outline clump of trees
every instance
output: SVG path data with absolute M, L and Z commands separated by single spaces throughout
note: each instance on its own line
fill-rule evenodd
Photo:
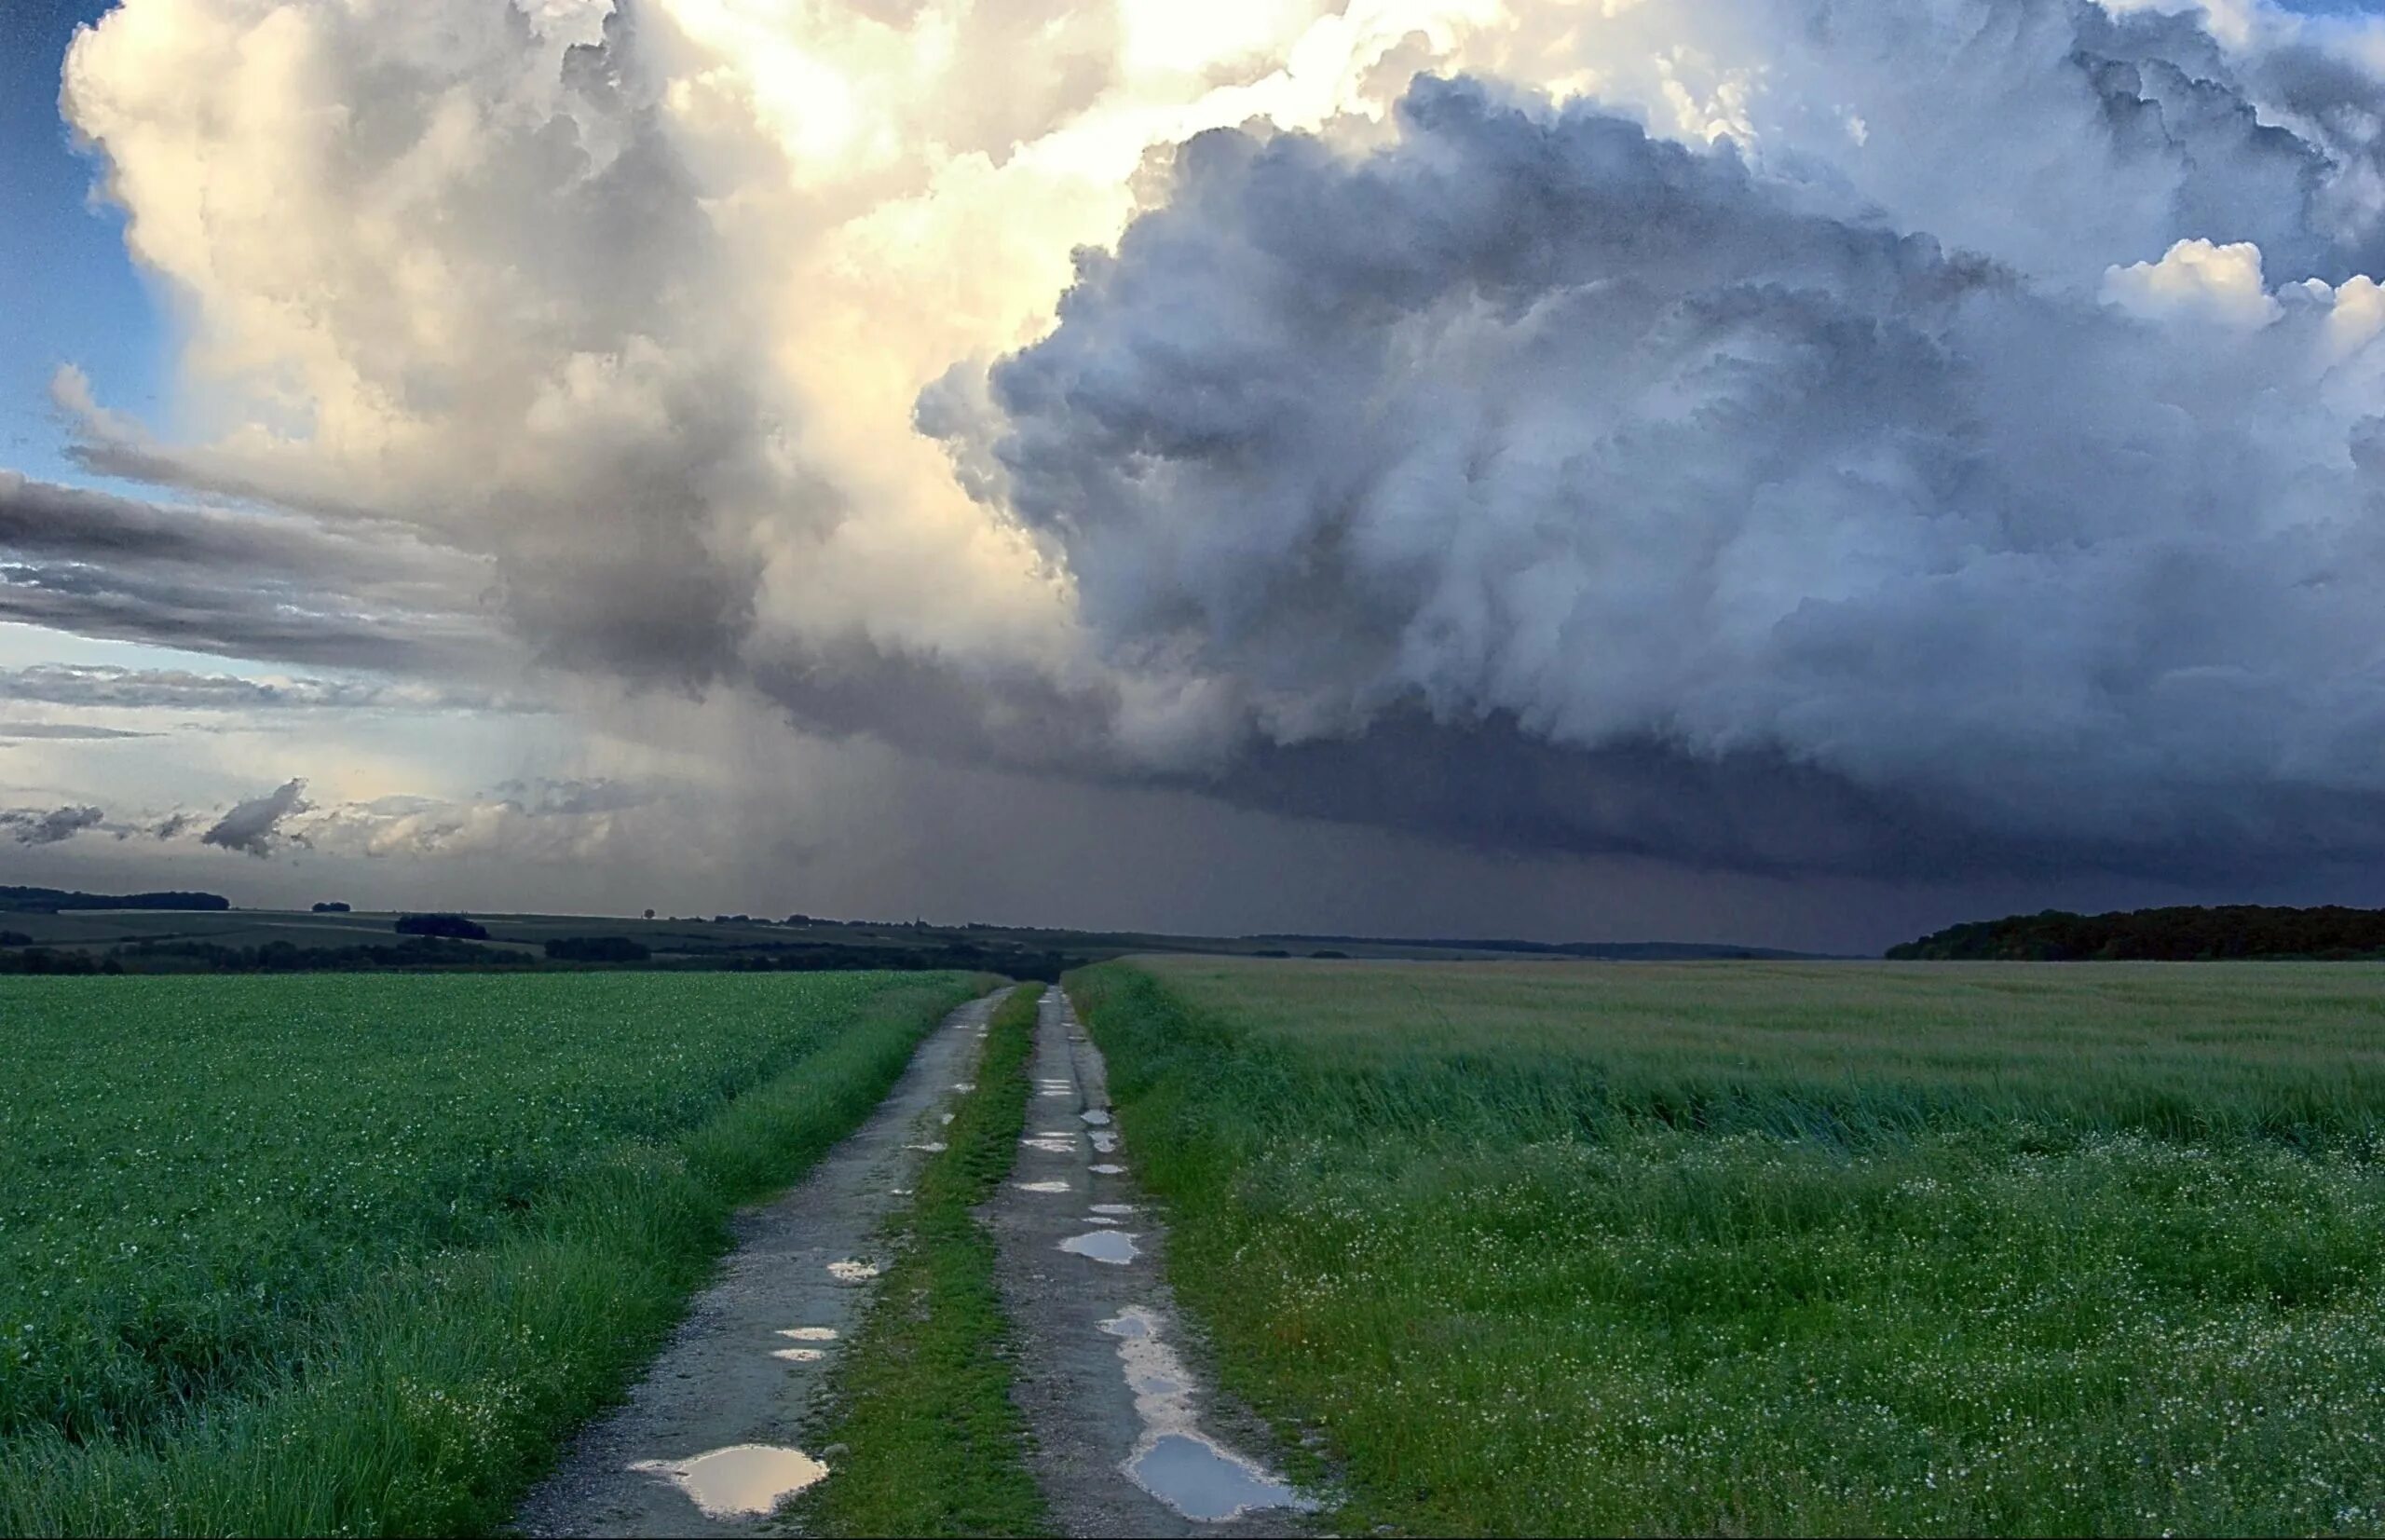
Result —
M 0 953 L 0 974 L 117 974 L 123 972 L 122 965 L 112 957 L 102 959 L 88 951 L 31 947 L 20 948 L 12 947 Z
M 315 902 L 311 906 L 311 912 L 320 914 L 348 913 L 353 911 L 349 903 L 341 901 Z
M 644 962 L 651 958 L 650 948 L 634 938 L 622 935 L 557 937 L 543 943 L 544 955 L 550 960 L 565 961 L 615 963 Z
M 480 946 L 446 938 L 416 936 L 392 945 L 365 944 L 334 947 L 303 947 L 279 939 L 251 947 L 196 941 L 134 943 L 111 949 L 102 971 L 117 972 L 128 962 L 143 971 L 191 971 L 258 973 L 469 966 L 534 966 L 528 955 L 510 948 Z
M 393 928 L 396 933 L 408 935 L 479 941 L 488 939 L 489 934 L 484 927 L 459 913 L 405 914 L 395 920 Z
M 2160 907 L 2086 916 L 2057 909 L 1953 926 L 1888 950 L 1889 960 L 1957 961 L 2208 961 L 2259 958 L 2339 960 L 2385 957 L 2385 911 L 2331 906 L 2313 907 L 2221 906 Z

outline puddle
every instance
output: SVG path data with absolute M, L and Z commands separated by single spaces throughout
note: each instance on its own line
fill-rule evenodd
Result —
M 1275 1507 L 1313 1512 L 1316 1506 L 1257 1464 L 1229 1450 L 1201 1432 L 1192 1406 L 1192 1377 L 1162 1337 L 1157 1315 L 1142 1307 L 1129 1307 L 1098 1325 L 1103 1332 L 1120 1339 L 1118 1356 L 1145 1431 L 1121 1469 L 1131 1480 L 1185 1518 L 1203 1522 L 1224 1522 L 1252 1508 Z
M 1157 1436 L 1124 1465 L 1128 1477 L 1185 1518 L 1208 1523 L 1228 1520 L 1253 1507 L 1286 1507 L 1307 1511 L 1315 1506 L 1288 1486 L 1198 1435 L 1171 1433 Z
M 1127 1168 L 1123 1165 L 1105 1163 L 1093 1165 L 1089 1168 L 1094 1174 L 1116 1176 L 1125 1174 Z
M 1108 1125 L 1111 1120 L 1110 1112 L 1104 1110 L 1095 1109 L 1080 1112 L 1080 1119 L 1086 1124 L 1099 1127 Z
M 1080 1131 L 1068 1128 L 1043 1129 L 1035 1131 L 1035 1137 L 1045 1138 L 1056 1138 L 1073 1141 Z
M 794 1347 L 773 1350 L 770 1356 L 790 1362 L 814 1362 L 824 1360 L 826 1355 L 824 1349 Z
M 826 1263 L 826 1269 L 838 1282 L 856 1283 L 876 1277 L 880 1272 L 879 1264 L 859 1260 L 844 1260 Z
M 1097 1152 L 1106 1154 L 1115 1152 L 1119 1146 L 1119 1135 L 1113 1131 L 1097 1128 L 1090 1132 L 1089 1137 Z
M 1098 1261 L 1117 1265 L 1124 1265 L 1134 1261 L 1139 1253 L 1133 1233 L 1111 1230 L 1097 1230 L 1084 1234 L 1065 1239 L 1058 1244 L 1060 1249 Z
M 1074 1093 L 1068 1089 L 1044 1089 L 1038 1093 L 1040 1097 L 1049 1098 L 1067 1098 L 1072 1097 Z
M 1131 1215 L 1138 1211 L 1136 1205 L 1123 1203 L 1090 1205 L 1090 1213 L 1101 1215 Z
M 967 1094 L 974 1091 L 976 1085 L 972 1082 L 959 1082 L 953 1083 L 951 1088 L 957 1093 Z
M 837 1340 L 838 1333 L 836 1329 L 824 1327 L 799 1327 L 781 1329 L 776 1334 L 797 1341 L 805 1342 L 825 1342 Z
M 629 1469 L 663 1476 L 681 1488 L 703 1513 L 716 1519 L 769 1515 L 785 1498 L 815 1483 L 829 1473 L 827 1466 L 797 1449 L 754 1444 L 730 1446 L 683 1461 L 639 1461 Z
M 1112 1226 L 1119 1224 L 1120 1220 L 1111 1217 L 1097 1215 L 1089 1215 L 1086 1221 L 1097 1225 Z
M 1020 1182 L 1014 1182 L 1014 1186 L 1019 1190 L 1041 1193 L 1063 1193 L 1070 1191 L 1070 1184 L 1065 1180 L 1055 1179 Z
M 905 1149 L 933 1153 L 941 1152 L 947 1150 L 947 1146 L 944 1141 L 926 1141 L 905 1145 Z
M 956 1121 L 957 1114 L 947 1111 L 940 1114 L 940 1124 L 947 1126 Z
M 1023 1146 L 1056 1154 L 1071 1154 L 1075 1152 L 1075 1146 L 1072 1139 L 1040 1137 L 1030 1137 L 1019 1140 Z

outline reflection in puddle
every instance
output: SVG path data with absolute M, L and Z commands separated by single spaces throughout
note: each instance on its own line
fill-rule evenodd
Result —
M 1098 1325 L 1102 1331 L 1119 1339 L 1119 1357 L 1145 1432 L 1121 1468 L 1136 1483 L 1184 1517 L 1203 1522 L 1224 1521 L 1254 1507 L 1284 1507 L 1311 1512 L 1317 1506 L 1256 1464 L 1232 1451 L 1199 1431 L 1191 1400 L 1192 1379 L 1173 1351 L 1161 1338 L 1160 1321 L 1154 1313 L 1142 1307 L 1130 1307 Z
M 1099 1230 L 1060 1241 L 1060 1249 L 1106 1263 L 1124 1265 L 1133 1261 L 1139 1253 L 1135 1244 L 1136 1234 L 1111 1230 Z
M 1137 1212 L 1137 1205 L 1123 1203 L 1109 1203 L 1090 1205 L 1090 1212 L 1102 1215 L 1130 1215 Z
M 952 1089 L 956 1092 L 963 1094 L 973 1093 L 976 1086 L 974 1082 L 964 1082 L 953 1083 Z
M 1070 1185 L 1067 1180 L 1053 1179 L 1020 1182 L 1016 1182 L 1013 1185 L 1022 1191 L 1043 1193 L 1061 1193 L 1070 1191 Z
M 1040 1137 L 1024 1138 L 1019 1142 L 1024 1146 L 1046 1152 L 1060 1154 L 1074 1154 L 1075 1147 L 1072 1139 Z
M 1127 1168 L 1122 1165 L 1112 1163 L 1094 1164 L 1089 1168 L 1093 1173 L 1102 1175 L 1124 1175 Z
M 797 1449 L 750 1444 L 732 1446 L 682 1461 L 639 1461 L 630 1469 L 664 1476 L 681 1488 L 706 1515 L 716 1518 L 767 1515 L 784 1500 L 827 1476 L 829 1467 Z
M 1114 1152 L 1118 1147 L 1119 1136 L 1114 1131 L 1097 1129 L 1090 1131 L 1089 1137 L 1097 1152 L 1106 1154 Z
M 781 1329 L 776 1334 L 794 1340 L 804 1342 L 824 1342 L 836 1340 L 839 1334 L 836 1329 L 825 1327 L 799 1327 Z
M 879 1264 L 860 1260 L 843 1260 L 827 1263 L 826 1269 L 834 1278 L 841 1282 L 855 1283 L 876 1277 L 880 1270 Z
M 1089 1215 L 1086 1221 L 1097 1225 L 1112 1226 L 1119 1224 L 1120 1220 L 1111 1217 L 1097 1215 Z
M 1106 1110 L 1095 1109 L 1085 1111 L 1080 1113 L 1081 1120 L 1087 1124 L 1097 1127 L 1109 1124 L 1111 1120 L 1110 1112 Z
M 934 1153 L 944 1152 L 947 1147 L 944 1141 L 927 1141 L 905 1145 L 906 1149 Z
M 1224 1521 L 1254 1507 L 1289 1507 L 1305 1511 L 1315 1507 L 1288 1486 L 1197 1434 L 1167 1433 L 1153 1438 L 1125 1464 L 1127 1476 L 1184 1517 L 1199 1521 Z
M 770 1355 L 776 1358 L 791 1362 L 814 1362 L 823 1360 L 826 1356 L 825 1350 L 814 1348 L 794 1347 L 773 1350 Z

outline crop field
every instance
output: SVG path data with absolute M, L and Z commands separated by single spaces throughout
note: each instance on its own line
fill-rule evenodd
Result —
M 1168 1203 L 1175 1287 L 1215 1339 L 1227 1384 L 1284 1427 L 1322 1434 L 1322 1463 L 1347 1499 L 1336 1533 L 1400 1532 L 2378 1533 L 2385 1519 L 2385 969 L 2358 965 L 1388 964 L 1174 959 L 1107 964 L 1071 976 L 1146 1186 Z
M 345 1533 L 487 1531 L 566 1433 L 649 1355 L 721 1246 L 731 1205 L 786 1182 L 872 1109 L 936 1017 L 979 988 L 961 974 L 619 974 L 9 979 L 0 995 L 0 1532 Z

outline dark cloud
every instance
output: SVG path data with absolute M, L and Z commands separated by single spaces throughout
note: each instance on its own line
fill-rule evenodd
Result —
M 0 618 L 85 634 L 242 657 L 330 666 L 447 670 L 486 661 L 503 646 L 477 600 L 489 582 L 486 565 L 378 525 L 339 532 L 292 515 L 158 504 L 51 484 L 0 470 Z
M 1305 811 L 1760 869 L 2030 869 L 2065 862 L 2155 871 L 2385 856 L 2385 678 L 2375 671 L 2373 596 L 2385 583 L 2385 497 L 2365 397 L 2314 387 L 2365 297 L 2290 286 L 2269 297 L 2229 252 L 2137 271 L 2105 304 L 1862 216 L 1825 213 L 1723 149 L 1691 150 L 1585 104 L 1559 112 L 1475 82 L 1424 80 L 1403 101 L 1397 143 L 1356 156 L 1299 134 L 1206 133 L 1181 148 L 1168 198 L 1107 252 L 1084 252 L 1053 334 L 994 368 L 988 389 L 958 373 L 920 406 L 980 488 L 1063 552 L 1087 620 L 1124 667 L 1178 672 L 1228 690 L 1257 745 L 1218 782 L 1231 795 Z M 2212 129 L 2173 102 L 2161 121 L 2199 144 L 2245 125 L 2217 109 Z
M 105 817 L 101 807 L 69 805 L 47 811 L 28 809 L 0 810 L 0 828 L 6 828 L 18 842 L 27 845 L 48 845 L 61 842 L 81 832 L 99 826 Z
M 290 816 L 307 811 L 310 805 L 303 796 L 305 780 L 294 777 L 268 794 L 238 803 L 199 836 L 202 843 L 264 859 L 289 838 L 279 827 Z

